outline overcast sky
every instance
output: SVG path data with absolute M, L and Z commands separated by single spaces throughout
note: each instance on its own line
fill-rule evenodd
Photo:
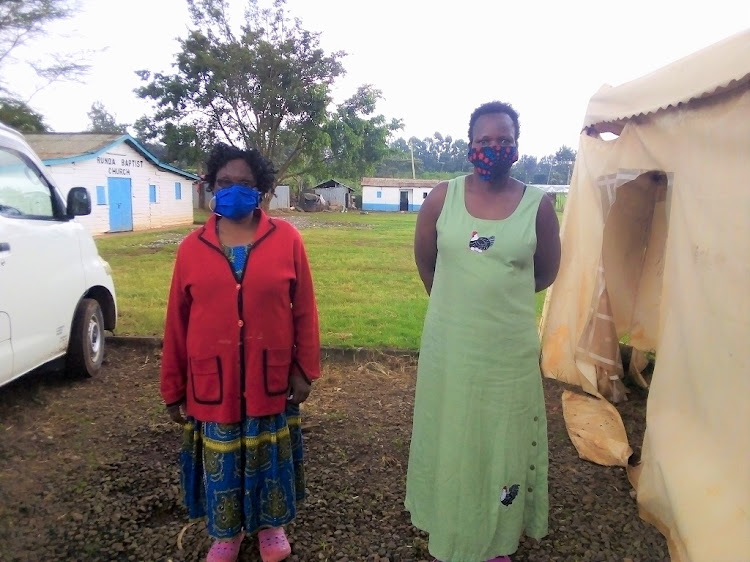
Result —
M 326 51 L 343 50 L 350 54 L 343 61 L 348 74 L 338 81 L 333 95 L 338 103 L 353 94 L 359 84 L 370 83 L 384 92 L 378 112 L 404 120 L 402 136 L 423 138 L 437 132 L 465 139 L 469 115 L 478 104 L 495 99 L 511 103 L 521 114 L 520 152 L 543 157 L 565 144 L 575 148 L 588 100 L 603 84 L 617 85 L 648 73 L 675 60 L 750 27 L 750 1 L 724 0 L 696 3 L 690 8 L 685 0 L 571 1 L 547 0 L 444 2 L 437 0 L 379 0 L 371 2 L 352 0 L 287 0 L 288 9 L 309 30 L 322 32 L 321 43 Z M 48 39 L 34 43 L 34 53 L 18 52 L 18 56 L 43 56 L 45 52 L 85 49 L 96 50 L 92 69 L 83 84 L 57 83 L 35 94 L 29 102 L 55 131 L 82 131 L 88 126 L 87 114 L 92 103 L 100 100 L 119 122 L 132 123 L 150 108 L 132 92 L 139 84 L 135 70 L 169 71 L 177 48 L 175 38 L 185 36 L 189 23 L 185 0 L 79 0 L 82 8 L 76 18 L 55 26 Z M 16 66 L 8 70 L 12 87 L 24 97 L 34 91 L 33 77 Z M 230 0 L 233 10 L 241 17 L 245 0 Z

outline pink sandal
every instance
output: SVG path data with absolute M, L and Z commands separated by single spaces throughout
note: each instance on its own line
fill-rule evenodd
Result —
M 279 527 L 260 530 L 258 534 L 260 554 L 263 562 L 280 562 L 288 557 L 291 553 L 291 547 L 286 536 L 283 528 Z
M 206 558 L 206 562 L 235 562 L 237 559 L 242 541 L 244 538 L 244 533 L 241 533 L 231 540 L 216 540 L 211 547 Z
M 497 556 L 491 560 L 487 560 L 487 562 L 513 562 L 510 558 L 510 556 Z M 441 561 L 436 558 L 432 558 L 432 562 L 439 562 Z

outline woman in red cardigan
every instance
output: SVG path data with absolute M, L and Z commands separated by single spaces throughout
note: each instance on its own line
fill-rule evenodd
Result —
M 161 392 L 171 419 L 185 426 L 180 462 L 184 501 L 191 519 L 206 517 L 208 532 L 215 541 L 208 554 L 207 562 L 235 561 L 245 534 L 257 533 L 263 562 L 279 562 L 292 552 L 282 527 L 296 516 L 296 503 L 304 498 L 305 488 L 299 406 L 309 395 L 312 381 L 320 377 L 320 353 L 318 319 L 311 274 L 302 240 L 296 228 L 284 220 L 271 218 L 258 207 L 259 200 L 272 189 L 275 170 L 256 149 L 242 150 L 219 143 L 208 158 L 206 180 L 214 194 L 210 205 L 214 213 L 204 227 L 196 229 L 178 247 L 166 318 L 161 375 Z

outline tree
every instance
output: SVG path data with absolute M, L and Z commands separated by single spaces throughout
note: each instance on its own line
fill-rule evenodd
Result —
M 408 141 L 400 137 L 391 143 L 389 153 L 377 168 L 377 174 L 386 177 L 394 177 L 411 178 L 411 153 L 413 149 L 415 167 L 419 178 L 451 177 L 463 173 L 470 173 L 472 168 L 467 159 L 468 144 L 464 139 L 453 140 L 451 136 L 444 136 L 437 131 L 433 136 L 421 140 L 412 136 Z M 511 169 L 511 176 L 525 183 L 536 184 L 569 184 L 570 175 L 576 156 L 576 151 L 563 145 L 554 155 L 547 155 L 538 160 L 535 156 L 521 155 L 518 161 Z
M 561 175 L 564 179 L 563 184 L 569 184 L 573 166 L 577 155 L 576 151 L 564 144 L 555 154 L 554 158 L 557 165 L 562 168 Z
M 412 178 L 411 150 L 409 144 L 404 138 L 400 137 L 389 144 L 388 151 L 376 166 L 374 173 L 375 177 L 381 177 Z
M 94 102 L 90 110 L 87 114 L 90 121 L 88 131 L 98 133 L 112 133 L 127 134 L 128 124 L 117 124 L 114 116 L 108 112 L 101 102 Z
M 0 92 L 10 93 L 10 88 L 5 77 L 9 75 L 1 69 L 15 61 L 13 53 L 42 36 L 50 23 L 71 17 L 76 11 L 76 3 L 69 0 L 0 0 Z M 89 70 L 89 65 L 81 63 L 81 53 L 73 54 L 57 53 L 52 55 L 52 60 L 48 63 L 37 61 L 26 61 L 43 81 L 44 83 L 39 89 L 55 81 L 63 79 L 77 79 Z
M 395 119 L 388 123 L 383 115 L 375 115 L 376 104 L 382 97 L 382 92 L 369 85 L 364 85 L 359 87 L 355 94 L 337 107 L 336 111 L 326 123 L 323 128 L 328 137 L 329 146 L 324 151 L 325 158 L 319 160 L 318 175 L 327 175 L 351 179 L 358 179 L 372 174 L 377 164 L 389 154 L 388 139 L 389 135 L 403 127 L 402 121 Z
M 468 173 L 471 167 L 467 159 L 468 143 L 462 139 L 454 140 L 450 135 L 444 136 L 439 132 L 435 132 L 433 136 L 421 140 L 416 137 L 411 137 L 408 141 L 400 137 L 391 143 L 389 152 L 377 170 L 378 175 L 389 177 L 397 177 L 410 178 L 412 174 L 411 160 L 413 155 L 415 172 L 418 177 L 423 178 L 428 174 L 431 178 L 442 177 L 446 174 L 453 175 L 463 172 Z
M 203 143 L 195 127 L 187 124 L 176 124 L 168 122 L 159 126 L 145 116 L 138 119 L 133 126 L 137 139 L 161 160 L 183 169 L 198 171 L 201 167 L 206 157 L 206 153 L 203 147 Z
M 33 110 L 25 103 L 19 100 L 5 97 L 0 99 L 0 121 L 24 134 L 33 133 L 41 133 L 50 131 L 48 126 L 44 123 L 43 116 Z
M 524 154 L 520 156 L 518 161 L 511 169 L 511 175 L 515 178 L 525 183 L 534 183 L 534 177 L 538 166 L 538 162 L 536 157 Z
M 186 38 L 180 41 L 181 52 L 177 55 L 175 74 L 165 74 L 140 71 L 139 75 L 146 84 L 137 90 L 138 96 L 155 101 L 156 111 L 152 121 L 165 132 L 167 123 L 193 128 L 204 149 L 218 140 L 258 148 L 262 154 L 273 162 L 278 171 L 277 182 L 302 171 L 300 163 L 314 163 L 328 144 L 325 128 L 328 119 L 327 108 L 331 101 L 330 88 L 334 80 L 344 72 L 340 61 L 345 52 L 326 54 L 319 46 L 319 34 L 304 30 L 298 19 L 291 20 L 284 11 L 284 0 L 276 0 L 272 9 L 260 10 L 257 0 L 248 0 L 245 20 L 238 35 L 234 34 L 227 17 L 227 0 L 188 0 L 193 27 Z

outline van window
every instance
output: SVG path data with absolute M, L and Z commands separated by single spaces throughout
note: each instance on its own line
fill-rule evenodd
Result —
M 5 148 L 0 148 L 0 214 L 7 217 L 50 219 L 55 218 L 55 204 L 51 189 L 36 167 L 16 152 Z

